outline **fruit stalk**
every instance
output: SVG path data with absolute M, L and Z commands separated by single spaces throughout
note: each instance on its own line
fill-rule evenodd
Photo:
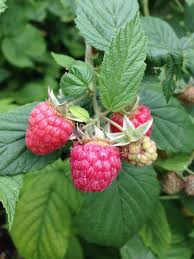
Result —
M 85 62 L 93 66 L 92 51 L 92 47 L 88 44 L 86 43 L 85 59 Z
M 74 105 L 85 99 L 88 95 L 84 95 L 74 100 L 67 103 L 67 105 L 68 107 L 72 105 Z
M 112 120 L 107 117 L 104 117 L 104 120 L 108 122 L 114 126 L 115 127 L 122 132 L 124 132 L 123 128 L 118 124 Z
M 98 105 L 96 93 L 96 88 L 95 79 L 93 79 L 92 85 L 91 89 L 93 89 L 93 95 L 92 100 L 94 111 L 96 115 L 97 119 L 97 125 L 100 129 L 100 109 Z M 95 66 L 94 65 L 92 57 L 92 47 L 88 44 L 86 43 L 85 60 L 85 62 L 91 65 L 91 66 Z
M 145 16 L 150 16 L 149 5 L 149 0 L 142 0 L 143 11 Z

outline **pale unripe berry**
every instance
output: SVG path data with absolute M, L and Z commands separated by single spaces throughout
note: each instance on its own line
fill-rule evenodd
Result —
M 187 176 L 185 180 L 185 192 L 188 194 L 186 195 L 193 196 L 194 196 L 194 175 L 189 175 L 191 176 Z
M 184 181 L 174 172 L 170 172 L 166 174 L 162 182 L 163 189 L 165 193 L 172 195 L 179 193 L 184 187 Z
M 186 103 L 190 104 L 194 104 L 194 87 L 193 85 L 189 85 L 184 91 L 184 92 L 179 95 L 179 98 Z
M 120 148 L 121 152 L 121 156 L 130 163 L 139 166 L 147 166 L 152 164 L 157 158 L 157 148 L 155 142 L 150 139 L 149 137 L 145 136 L 140 140 L 136 142 L 132 143 L 131 143 L 128 145 Z

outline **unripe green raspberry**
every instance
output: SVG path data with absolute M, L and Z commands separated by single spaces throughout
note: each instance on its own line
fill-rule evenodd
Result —
M 194 87 L 193 85 L 189 85 L 185 88 L 184 92 L 182 92 L 179 96 L 180 99 L 184 102 L 190 104 L 194 104 Z
M 189 175 L 191 176 L 187 176 L 185 182 L 185 192 L 188 194 L 186 195 L 193 196 L 194 196 L 194 175 Z
M 174 172 L 168 172 L 170 173 L 166 174 L 164 178 L 162 183 L 164 192 L 171 195 L 177 194 L 179 192 L 184 188 L 184 181 Z
M 151 165 L 157 158 L 157 148 L 155 142 L 150 139 L 149 137 L 145 136 L 142 139 L 136 142 L 130 143 L 129 145 L 122 147 L 121 148 L 121 156 L 130 163 L 137 166 L 142 166 L 140 167 Z

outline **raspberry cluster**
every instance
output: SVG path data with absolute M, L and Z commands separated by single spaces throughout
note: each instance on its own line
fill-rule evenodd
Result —
M 99 138 L 95 136 L 78 139 L 76 139 L 70 153 L 70 163 L 72 175 L 72 179 L 75 187 L 81 191 L 86 192 L 100 192 L 105 190 L 117 177 L 121 169 L 121 158 L 125 159 L 130 163 L 137 166 L 144 166 L 152 164 L 157 159 L 157 151 L 155 143 L 149 138 L 153 129 L 149 126 L 148 130 L 144 132 L 144 135 L 137 141 L 127 144 L 123 147 L 117 147 L 109 140 L 105 137 Z M 73 122 L 67 115 L 66 117 L 67 111 L 63 114 L 52 102 L 46 101 L 37 105 L 32 111 L 29 118 L 29 126 L 26 132 L 26 145 L 34 154 L 41 155 L 45 155 L 63 147 L 73 134 L 75 127 Z M 132 124 L 134 130 L 152 119 L 150 109 L 144 105 L 140 105 L 136 110 L 130 113 L 129 118 Z M 124 115 L 120 113 L 114 113 L 111 117 L 113 122 L 122 127 Z M 112 134 L 119 131 L 117 127 L 111 126 Z M 102 132 L 101 136 L 106 134 Z

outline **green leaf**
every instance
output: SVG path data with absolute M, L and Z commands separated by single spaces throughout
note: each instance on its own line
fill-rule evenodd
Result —
M 159 18 L 153 17 L 144 17 L 141 19 L 145 33 L 148 37 L 148 57 L 156 64 L 160 66 L 166 63 L 171 56 L 175 56 L 177 59 L 177 55 L 182 53 L 179 53 L 179 40 L 177 36 L 171 26 L 166 22 Z
M 182 203 L 187 210 L 193 214 L 194 214 L 194 197 L 192 196 L 188 196 L 187 194 L 183 193 L 181 193 L 181 199 Z
M 49 75 L 47 78 L 46 76 L 43 80 L 31 81 L 27 83 L 19 90 L 17 92 L 15 95 L 15 99 L 18 104 L 24 104 L 33 102 L 38 101 L 45 101 L 48 95 L 48 86 L 51 86 L 53 90 L 59 89 L 58 88 L 58 82 L 51 77 Z
M 188 37 L 182 37 L 180 40 L 180 45 L 182 49 L 184 57 L 184 68 L 187 72 L 188 69 L 193 72 L 194 70 L 194 39 L 194 33 L 193 33 Z
M 83 62 L 79 61 L 79 63 L 77 60 L 76 64 L 72 65 L 70 69 L 69 73 L 64 74 L 64 75 L 61 79 L 60 85 L 65 95 L 74 96 L 80 96 L 86 94 L 90 89 L 90 84 L 93 78 L 93 71 L 91 66 Z
M 36 21 L 39 22 L 43 22 L 47 15 L 47 12 L 48 2 L 46 1 L 37 0 L 35 1 L 26 2 L 22 3 L 22 7 L 21 7 L 25 15 L 30 20 Z
M 26 175 L 24 180 L 24 184 L 19 201 L 17 205 L 14 221 L 11 233 L 15 244 L 19 251 L 21 256 L 25 258 L 42 259 L 54 258 L 59 259 L 63 259 L 67 251 L 70 232 L 70 215 L 64 195 L 65 195 L 65 177 L 64 170 L 61 170 L 63 162 L 58 160 L 56 163 L 39 172 Z
M 2 35 L 4 37 L 15 37 L 20 34 L 22 34 L 25 26 L 27 22 L 26 16 L 25 16 L 22 7 L 21 9 L 21 5 L 18 5 L 15 1 L 9 0 L 8 4 L 9 8 L 1 15 L 1 26 L 0 35 Z M 13 22 L 13 18 L 14 16 L 14 21 L 16 22 Z
M 188 30 L 192 32 L 194 32 L 194 20 L 193 16 L 194 8 L 194 1 L 192 0 L 187 0 L 185 6 L 185 24 Z
M 152 251 L 159 256 L 163 253 L 169 248 L 171 241 L 171 232 L 167 219 L 165 211 L 163 207 L 159 202 L 153 213 L 150 219 L 140 232 L 140 234 L 144 242 L 147 247 L 151 248 Z
M 76 22 L 81 34 L 89 44 L 100 50 L 106 51 L 108 48 L 112 39 L 119 28 L 126 25 L 135 15 L 138 9 L 138 4 L 136 0 L 125 0 L 121 1 L 115 0 L 105 0 L 101 1 L 97 0 L 83 0 L 78 2 L 77 17 Z
M 8 1 L 6 0 L 0 0 L 0 14 L 4 12 L 7 8 L 6 2 Z
M 17 107 L 17 105 L 13 103 L 13 99 L 12 98 L 9 98 L 5 99 L 0 99 L 0 112 L 6 112 L 13 109 Z
M 60 0 L 61 3 L 64 9 L 64 10 L 62 14 L 62 19 L 64 22 L 68 22 L 72 21 L 75 17 L 76 13 L 76 1 L 78 0 Z
M 162 82 L 163 87 L 165 96 L 168 102 L 174 93 L 176 86 L 176 79 L 180 76 L 181 70 L 183 63 L 183 55 L 182 51 L 180 47 L 180 43 L 178 38 L 174 31 L 168 23 L 158 18 L 154 17 L 143 17 L 142 22 L 145 32 L 148 37 L 148 59 L 152 62 L 154 66 L 158 66 L 160 67 L 164 65 L 163 75 Z
M 167 64 L 163 67 L 163 71 L 161 74 L 161 82 L 163 87 L 164 95 L 167 101 L 168 102 L 175 92 L 177 85 L 177 81 L 180 77 L 181 70 L 182 66 L 182 57 L 180 60 L 180 64 L 176 62 L 178 61 L 172 58 L 168 60 L 168 64 Z
M 188 241 L 184 241 L 182 242 L 176 243 L 171 245 L 171 247 L 163 254 L 158 258 L 160 259 L 191 259 L 192 254 L 192 250 L 191 246 L 190 246 Z
M 158 159 L 155 164 L 156 165 L 159 167 L 169 171 L 172 171 L 181 172 L 187 168 L 192 161 L 192 156 L 190 155 L 181 154 L 177 154 L 173 156 L 166 159 L 164 159 L 158 158 Z
M 168 104 L 167 104 L 163 94 L 158 85 L 158 81 L 155 81 L 155 85 L 158 86 L 158 89 L 149 89 L 149 85 L 148 82 L 145 86 L 146 90 L 142 93 L 142 102 L 146 105 L 151 108 L 152 113 L 154 120 L 153 134 L 151 135 L 157 144 L 158 149 L 163 150 L 167 152 L 178 153 L 190 153 L 194 148 L 194 144 L 191 140 L 193 137 L 194 127 L 191 121 L 189 116 L 185 110 L 175 98 L 172 98 Z
M 0 83 L 1 83 L 5 80 L 10 76 L 10 72 L 4 68 L 0 68 Z
M 144 74 L 145 66 L 144 61 L 146 57 L 146 39 L 143 32 L 142 27 L 139 20 L 139 16 L 137 14 L 134 19 L 130 22 L 123 28 L 120 29 L 116 36 L 113 40 L 109 48 L 104 57 L 100 77 L 100 81 L 99 90 L 101 99 L 103 104 L 108 110 L 113 111 L 118 111 L 122 109 L 126 106 L 132 105 L 136 100 L 139 88 L 140 81 L 142 80 Z
M 180 204 L 175 202 L 172 200 L 163 200 L 163 205 L 164 205 L 169 224 L 173 235 L 172 242 L 170 243 L 178 243 L 183 241 L 188 238 L 188 232 L 190 232 L 190 223 L 191 223 L 190 219 L 187 218 L 180 209 Z
M 190 5 L 194 4 L 194 0 L 186 0 L 186 2 L 189 6 Z
M 28 118 L 35 104 L 30 105 L 22 106 L 9 113 L 4 113 L 0 114 L 0 122 L 1 120 L 0 129 L 0 155 L 1 153 L 0 160 L 0 176 L 9 175 L 13 175 L 31 171 L 38 170 L 55 161 L 60 155 L 61 151 L 57 151 L 51 154 L 44 156 L 38 156 L 34 154 L 29 150 L 27 148 L 25 144 L 25 133 L 28 126 Z
M 85 43 L 83 38 L 80 34 L 78 29 L 75 27 L 63 26 L 62 35 L 61 34 L 63 45 L 64 43 L 65 48 L 67 48 L 71 56 L 72 56 L 77 59 L 83 59 L 83 58 L 85 54 Z
M 82 193 L 77 190 L 73 185 L 72 181 L 70 168 L 69 161 L 67 158 L 63 163 L 59 164 L 61 165 L 61 169 L 64 170 L 67 176 L 65 182 L 65 187 L 63 191 L 64 195 L 64 199 L 65 199 L 68 206 L 71 211 L 74 215 L 78 213 L 83 203 L 83 197 Z
M 121 258 L 124 259 L 141 259 L 139 258 L 146 259 L 156 259 L 156 258 L 152 253 L 149 248 L 146 248 L 142 241 L 139 237 L 135 236 L 135 237 L 129 240 L 120 250 L 121 254 Z
M 86 123 L 90 118 L 90 116 L 88 112 L 88 111 L 83 108 L 79 106 L 73 105 L 74 106 L 70 106 L 69 109 L 69 110 L 71 114 L 76 121 L 77 118 L 77 121 L 84 122 Z
M 54 53 L 55 52 L 51 52 L 52 57 L 53 57 L 57 64 L 65 68 L 70 69 L 72 65 L 76 62 L 75 59 L 74 59 L 71 57 L 66 55 Z
M 45 52 L 46 47 L 44 39 L 40 31 L 31 25 L 27 24 L 23 29 L 21 34 L 19 34 L 13 37 L 6 37 L 2 42 L 2 51 L 5 57 L 11 64 L 16 66 L 19 67 L 32 67 L 35 61 L 39 60 L 41 57 Z
M 67 251 L 67 253 L 64 259 L 84 259 L 83 251 L 79 241 L 75 236 L 71 236 L 69 241 L 69 245 Z
M 61 21 L 64 22 L 69 22 L 73 20 L 75 16 L 76 2 L 76 0 L 59 0 L 55 1 L 51 0 L 47 0 L 48 2 L 48 10 L 53 14 L 60 17 Z
M 191 225 L 191 221 L 187 218 L 184 217 L 180 210 L 180 207 L 173 201 L 165 201 L 165 207 L 168 219 L 168 221 L 170 225 L 172 233 L 172 236 L 171 245 L 167 251 L 160 255 L 159 259 L 189 259 L 191 258 L 192 250 L 189 240 L 188 236 L 188 232 L 190 232 Z
M 16 176 L 12 177 L 8 176 L 1 176 L 0 179 L 0 201 L 2 202 L 3 206 L 5 209 L 8 216 L 8 222 L 10 230 L 13 222 L 15 211 L 16 203 L 18 199 L 19 195 L 20 189 L 22 186 L 23 181 L 23 177 L 21 176 Z
M 154 208 L 158 196 L 159 186 L 155 176 L 155 173 L 151 167 L 139 168 L 131 166 L 127 163 L 123 163 L 123 168 L 118 178 L 108 189 L 101 193 L 87 194 L 85 202 L 77 218 L 78 226 L 79 231 L 84 238 L 90 242 L 99 244 L 105 246 L 112 246 L 121 247 L 131 236 L 135 234 L 138 230 L 145 222 L 151 214 Z

